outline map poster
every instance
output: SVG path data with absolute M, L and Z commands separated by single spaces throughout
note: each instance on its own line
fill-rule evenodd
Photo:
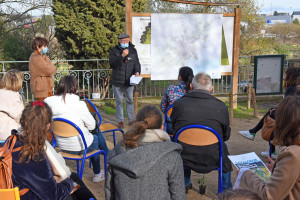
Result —
M 141 66 L 141 74 L 150 74 L 151 64 L 151 51 L 150 53 L 151 45 L 151 18 L 149 17 L 132 17 L 132 42 L 135 46 L 136 50 L 137 50 L 139 59 Z
M 250 169 L 252 171 L 265 182 L 267 182 L 270 178 L 271 174 L 269 170 L 257 155 L 253 152 L 244 154 L 236 155 L 229 155 L 228 157 L 235 166 L 237 169 L 246 168 Z
M 213 78 L 221 78 L 221 55 L 222 33 L 222 14 L 163 14 L 153 13 L 151 16 L 151 80 L 176 80 L 178 77 L 178 69 L 183 66 L 188 66 L 192 68 L 195 74 L 199 72 L 206 72 Z

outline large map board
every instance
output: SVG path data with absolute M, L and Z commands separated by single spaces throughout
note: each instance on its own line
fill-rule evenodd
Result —
M 219 14 L 173 14 L 177 20 L 181 18 L 181 22 L 174 26 L 174 23 L 162 22 L 160 18 L 158 21 L 162 26 L 159 31 L 164 31 L 163 35 L 170 35 L 167 39 L 172 37 L 170 33 L 174 35 L 173 39 L 177 40 L 170 43 L 170 49 L 166 51 L 161 48 L 161 43 L 159 42 L 158 47 L 156 52 L 160 58 L 172 49 L 177 56 L 177 61 L 180 57 L 180 62 L 171 61 L 172 56 L 165 56 L 165 59 L 169 59 L 169 61 L 164 61 L 169 65 L 161 65 L 153 64 L 157 67 L 151 67 L 151 58 L 154 58 L 150 50 L 153 46 L 151 42 L 151 31 L 154 27 L 152 21 L 155 14 L 151 14 L 152 18 L 149 16 L 136 16 L 132 17 L 132 41 L 136 46 L 142 67 L 142 74 L 151 74 L 151 79 L 156 80 L 172 80 L 177 79 L 178 73 L 178 69 L 182 66 L 187 65 L 193 68 L 194 72 L 205 71 L 211 74 L 215 78 L 219 78 L 221 73 L 226 72 L 232 73 L 233 32 L 234 17 L 224 17 Z M 214 51 L 210 48 L 211 51 L 207 50 L 204 51 L 202 47 L 200 50 L 191 49 L 205 46 L 211 46 L 211 42 L 203 43 L 203 36 L 208 33 L 207 26 L 210 26 L 209 30 L 212 31 L 212 35 L 218 34 L 218 39 L 214 38 L 214 44 L 223 44 L 218 46 Z M 214 61 L 210 62 L 209 67 L 204 67 L 197 62 L 196 58 L 208 52 L 213 52 L 212 57 L 213 55 L 215 57 Z M 162 70 L 166 70 L 168 75 L 170 70 L 175 73 L 168 78 L 163 75 Z M 161 34 L 154 37 L 163 43 L 166 37 L 161 37 Z M 189 38 L 198 38 L 198 41 L 196 40 L 199 44 L 189 45 L 194 42 Z M 209 20 L 219 21 L 212 23 L 219 27 L 215 28 Z M 223 31 L 220 27 L 220 23 L 218 18 L 220 18 L 223 25 Z M 186 34 L 190 34 L 194 37 L 185 37 Z M 189 49 L 189 52 L 184 52 L 183 49 Z M 182 48 L 177 48 L 178 46 L 182 47 L 183 44 L 187 44 Z M 170 65 L 171 62 L 176 63 L 176 65 Z M 200 30 L 206 27 L 206 31 Z M 155 40 L 152 34 L 152 41 Z M 172 27 L 177 29 L 172 31 Z M 154 63 L 159 61 L 154 59 Z M 211 63 L 214 63 L 215 67 L 213 67 Z M 162 14 L 166 16 L 171 14 Z M 170 25 L 171 27 L 167 27 L 166 25 Z M 220 33 L 222 33 L 222 37 L 220 37 Z M 185 57 L 189 59 L 181 59 Z M 217 28 L 218 33 L 215 32 Z M 204 20 L 207 23 L 203 23 Z M 171 46 L 173 45 L 177 46 L 177 47 Z M 222 49 L 220 54 L 220 49 Z M 205 57 L 207 61 L 207 56 Z

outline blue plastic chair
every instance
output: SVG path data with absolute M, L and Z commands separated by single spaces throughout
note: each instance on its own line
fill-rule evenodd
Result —
M 0 144 L 5 143 L 6 140 L 2 140 L 1 139 Z
M 164 123 L 164 131 L 167 132 L 167 118 L 170 117 L 173 109 L 173 104 L 171 105 L 165 110 L 164 117 L 165 122 Z
M 96 107 L 89 99 L 85 98 L 85 101 L 87 105 L 90 112 L 96 112 L 99 119 L 99 121 L 98 126 L 102 133 L 113 132 L 113 138 L 114 146 L 116 145 L 116 141 L 115 134 L 116 131 L 120 131 L 123 135 L 124 133 L 124 131 L 120 128 L 119 128 L 111 123 L 110 122 L 106 122 L 102 123 L 102 118 L 97 108 Z
M 219 167 L 214 170 L 218 170 L 218 193 L 222 193 L 223 191 L 223 180 L 222 176 L 223 170 L 223 143 L 219 133 L 213 129 L 209 127 L 201 125 L 189 125 L 180 129 L 174 137 L 174 142 L 178 143 L 178 141 L 180 141 L 184 143 L 188 143 L 184 141 L 187 141 L 191 139 L 192 139 L 193 143 L 193 145 L 200 146 L 204 146 L 209 145 L 215 143 L 219 143 L 220 150 L 219 153 Z M 189 135 L 188 138 L 185 136 Z M 195 130 L 190 130 L 192 129 L 197 129 Z M 203 139 L 199 138 L 203 137 Z M 207 131 L 202 131 L 205 130 Z M 193 131 L 192 133 L 190 132 Z
M 80 177 L 82 179 L 83 172 L 85 161 L 85 160 L 90 158 L 98 154 L 103 154 L 104 158 L 104 161 L 105 175 L 107 171 L 107 159 L 105 151 L 101 150 L 95 150 L 89 153 L 87 153 L 87 146 L 85 138 L 81 129 L 74 123 L 66 119 L 62 118 L 54 118 L 52 123 L 51 130 L 52 133 L 54 146 L 55 146 L 56 142 L 54 136 L 55 135 L 62 137 L 70 137 L 80 135 L 84 144 L 84 150 L 83 154 L 77 155 L 63 152 L 59 152 L 63 157 L 65 159 L 72 160 L 76 160 L 77 166 L 77 173 Z M 79 167 L 79 161 L 81 161 L 81 167 Z

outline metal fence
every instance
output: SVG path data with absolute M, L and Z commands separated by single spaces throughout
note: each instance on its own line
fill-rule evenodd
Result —
M 111 69 L 107 69 L 109 66 L 107 59 L 86 59 L 84 60 L 54 60 L 52 61 L 56 66 L 58 70 L 54 77 L 55 85 L 57 85 L 61 77 L 68 75 L 74 75 L 78 80 L 78 95 L 83 98 L 110 99 L 114 98 L 110 81 L 111 73 L 112 73 Z M 168 86 L 177 83 L 177 81 L 157 81 L 144 78 L 139 85 L 135 86 L 135 91 L 139 92 L 139 97 L 161 97 Z M 254 69 L 253 65 L 241 65 L 239 68 L 239 86 L 238 92 L 243 93 L 247 92 L 247 87 L 248 83 L 253 83 L 254 73 Z M 221 76 L 221 79 L 213 79 L 213 85 L 214 87 L 213 94 L 227 94 L 231 92 L 232 86 L 232 76 Z M 30 75 L 29 71 L 23 71 L 24 75 L 24 82 L 22 90 L 26 102 L 33 100 L 34 98 L 31 92 L 30 85 Z M 17 63 L 21 63 L 28 66 L 28 61 L 0 61 L 2 64 L 2 72 L 0 72 L 1 77 L 5 72 L 6 65 L 9 65 Z M 78 66 L 81 62 L 84 66 L 87 62 L 88 65 L 93 67 L 93 69 L 79 70 L 73 70 L 73 65 L 76 61 Z

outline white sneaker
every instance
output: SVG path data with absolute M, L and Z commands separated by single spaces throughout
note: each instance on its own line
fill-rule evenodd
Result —
M 94 174 L 93 178 L 93 182 L 99 182 L 105 179 L 105 175 L 104 171 L 101 170 L 99 174 Z
M 266 159 L 269 155 L 269 150 L 265 150 L 267 151 L 261 152 L 261 156 L 266 157 Z M 275 160 L 276 158 L 277 160 L 277 154 L 278 153 L 274 152 L 271 154 L 271 158 Z
M 245 131 L 239 131 L 239 135 L 240 134 L 248 139 L 253 140 L 254 140 L 255 134 L 251 134 L 249 131 L 249 130 Z

